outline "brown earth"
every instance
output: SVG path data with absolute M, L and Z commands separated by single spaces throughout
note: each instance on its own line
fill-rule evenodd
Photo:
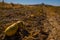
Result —
M 26 5 L 12 4 L 4 4 L 3 6 L 1 2 L 0 5 L 0 40 L 60 40 L 60 6 L 56 6 L 46 5 L 41 4 L 39 5 Z M 15 35 L 11 36 L 8 36 L 4 34 L 4 30 L 9 26 L 15 22 L 17 21 L 20 20 L 24 22 L 23 25 L 23 27 L 20 26 Z

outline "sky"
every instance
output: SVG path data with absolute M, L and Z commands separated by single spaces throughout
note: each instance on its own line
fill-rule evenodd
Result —
M 31 4 L 29 5 L 35 4 L 39 4 L 43 3 L 47 4 L 52 5 L 60 6 L 60 0 L 5 0 L 5 2 L 12 3 L 16 3 L 21 4 L 28 5 Z M 0 0 L 0 1 L 1 1 L 2 0 Z

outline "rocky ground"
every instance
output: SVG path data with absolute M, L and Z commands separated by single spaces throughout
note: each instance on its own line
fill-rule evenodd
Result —
M 34 5 L 26 6 L 28 5 L 24 6 L 20 5 L 18 9 L 18 7 L 11 4 L 13 7 L 8 7 L 10 6 L 5 7 L 1 7 L 1 4 L 0 7 L 0 40 L 60 40 L 60 7 L 58 6 L 44 5 Z M 12 24 L 18 21 L 18 20 L 21 21 L 23 21 L 23 25 L 21 27 L 20 25 L 16 33 L 14 34 L 16 35 L 9 36 L 5 35 L 4 30 Z M 9 5 L 10 5 L 10 4 L 9 3 Z

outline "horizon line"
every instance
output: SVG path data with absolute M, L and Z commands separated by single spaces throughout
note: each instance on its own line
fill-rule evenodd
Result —
M 54 6 L 60 6 L 60 5 L 56 5 L 48 4 L 41 2 L 43 3 L 39 3 L 29 4 L 20 3 L 8 2 L 3 2 L 5 3 L 12 4 L 10 3 L 17 4 L 21 5 L 19 4 L 24 5 L 35 5 L 42 4 Z

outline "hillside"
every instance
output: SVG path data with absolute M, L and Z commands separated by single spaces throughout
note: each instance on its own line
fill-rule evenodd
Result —
M 4 3 L 5 4 L 0 3 L 0 40 L 60 40 L 60 6 L 55 6 L 42 4 L 32 5 L 26 5 L 16 4 L 10 3 L 12 4 Z M 23 25 L 21 27 L 20 25 L 16 33 L 14 33 L 16 34 L 12 36 L 8 36 L 4 34 L 4 30 L 12 24 L 18 21 L 23 21 Z

